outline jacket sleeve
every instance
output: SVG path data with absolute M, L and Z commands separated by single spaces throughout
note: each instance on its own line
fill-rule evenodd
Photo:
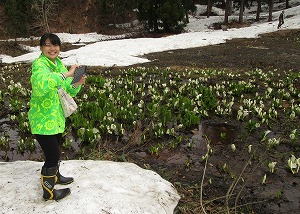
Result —
M 80 91 L 81 87 L 82 86 L 77 87 L 77 88 L 72 86 L 71 84 L 72 80 L 73 79 L 69 77 L 67 78 L 62 78 L 64 79 L 60 86 L 69 94 L 73 97 L 76 96 L 79 91 Z M 68 70 L 64 65 L 60 59 L 58 57 L 57 62 L 58 70 L 60 73 L 64 73 L 68 72 Z
M 38 60 L 37 60 L 33 62 L 32 67 L 32 73 L 31 77 L 32 91 L 36 96 L 43 96 L 48 93 L 52 91 L 56 91 L 58 86 L 62 85 L 63 81 L 62 75 L 59 73 L 51 72 L 51 70 L 43 63 Z
M 72 97 L 76 96 L 79 91 L 80 91 L 81 87 L 82 86 L 76 87 L 78 88 L 72 86 L 74 85 L 71 84 L 72 80 L 72 78 L 67 78 L 63 81 L 62 85 L 62 89 L 63 87 L 69 95 L 70 94 Z

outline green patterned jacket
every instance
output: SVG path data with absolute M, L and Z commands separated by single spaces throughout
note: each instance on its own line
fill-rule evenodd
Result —
M 32 86 L 32 92 L 30 102 L 30 109 L 28 113 L 29 121 L 31 129 L 32 134 L 48 135 L 52 135 L 64 132 L 65 128 L 65 117 L 64 117 L 58 94 L 58 87 L 60 86 L 64 89 L 73 97 L 81 90 L 81 86 L 76 88 L 71 85 L 72 78 L 66 78 L 61 74 L 68 71 L 59 58 L 56 58 L 56 64 L 42 54 L 41 54 L 39 58 L 32 62 L 32 72 L 30 81 Z

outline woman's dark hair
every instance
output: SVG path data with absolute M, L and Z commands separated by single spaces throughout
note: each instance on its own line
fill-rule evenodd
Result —
M 47 39 L 49 39 L 52 45 L 59 45 L 61 48 L 61 42 L 60 38 L 56 35 L 51 33 L 47 33 L 43 35 L 40 39 L 40 47 L 44 46 Z

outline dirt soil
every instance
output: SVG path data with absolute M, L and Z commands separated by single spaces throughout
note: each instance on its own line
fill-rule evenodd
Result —
M 141 66 L 174 67 L 180 67 L 184 66 L 189 67 L 212 68 L 225 68 L 242 71 L 258 68 L 265 70 L 272 70 L 276 68 L 280 70 L 290 70 L 300 71 L 300 29 L 296 30 L 282 30 L 262 35 L 258 38 L 252 39 L 234 39 L 222 44 L 189 49 L 175 50 L 156 53 L 146 55 L 145 57 L 153 62 L 138 65 Z
M 146 148 L 140 148 L 128 153 L 127 160 L 134 162 L 144 168 L 155 170 L 166 179 L 173 183 L 182 196 L 175 213 L 201 213 L 200 202 L 200 187 L 205 165 L 200 160 L 207 150 L 201 133 L 205 132 L 212 142 L 216 142 L 213 146 L 214 154 L 207 165 L 206 178 L 203 184 L 203 199 L 207 202 L 211 200 L 206 206 L 208 213 L 225 213 L 218 208 L 224 205 L 224 197 L 233 181 L 229 172 L 224 173 L 224 164 L 227 159 L 227 164 L 231 166 L 232 172 L 242 173 L 247 163 L 247 167 L 242 176 L 247 182 L 238 184 L 229 201 L 232 207 L 237 197 L 244 206 L 243 213 L 297 213 L 300 209 L 300 178 L 298 174 L 293 175 L 286 170 L 282 170 L 279 174 L 275 175 L 268 173 L 268 185 L 261 185 L 262 172 L 256 170 L 259 165 L 249 163 L 249 156 L 245 153 L 231 153 L 228 148 L 233 141 L 241 148 L 249 142 L 259 141 L 260 136 L 249 137 L 245 143 L 237 137 L 240 127 L 234 122 L 212 117 L 210 121 L 203 121 L 198 128 L 187 134 L 195 139 L 193 149 L 186 143 L 171 151 L 165 150 L 159 156 L 149 155 Z M 132 66 L 154 67 L 191 68 L 203 68 L 226 69 L 241 73 L 258 68 L 265 70 L 272 70 L 300 72 L 300 29 L 296 30 L 283 30 L 262 35 L 258 38 L 252 39 L 234 39 L 222 44 L 188 49 L 167 51 L 145 55 L 151 62 Z M 22 51 L 13 44 L 0 41 L 0 54 L 17 55 Z M 219 137 L 224 132 L 228 133 L 226 140 Z M 280 152 L 289 152 L 289 148 L 285 145 Z M 257 153 L 264 155 L 262 150 L 257 149 Z M 30 65 L 24 65 L 27 69 Z M 117 67 L 116 71 L 121 68 Z M 104 68 L 96 68 L 102 70 Z

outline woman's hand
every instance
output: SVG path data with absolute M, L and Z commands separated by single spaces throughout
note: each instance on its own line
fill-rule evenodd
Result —
M 85 83 L 86 79 L 86 75 L 83 75 L 79 81 L 75 83 L 74 82 L 75 87 L 77 87 Z
M 72 65 L 68 72 L 64 73 L 65 77 L 73 77 L 74 75 L 74 73 L 77 67 L 80 67 L 80 65 Z

